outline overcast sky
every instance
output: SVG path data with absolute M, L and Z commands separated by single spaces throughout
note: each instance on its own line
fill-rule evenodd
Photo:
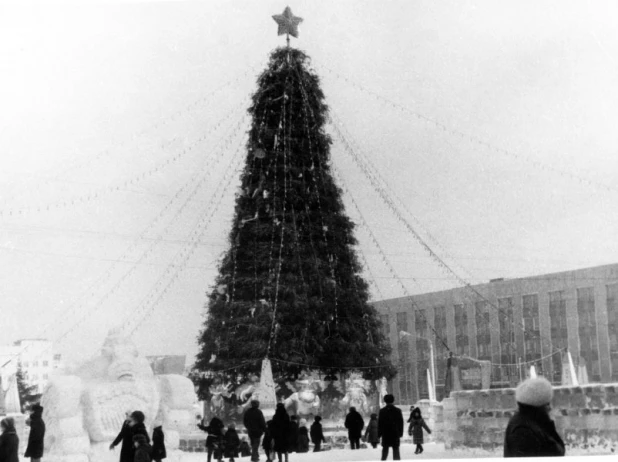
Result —
M 0 330 L 3 343 L 27 336 L 42 336 L 57 341 L 59 350 L 73 360 L 96 353 L 109 327 L 127 325 L 144 354 L 194 354 L 205 301 L 229 227 L 239 171 L 235 170 L 218 209 L 212 210 L 220 182 L 241 143 L 249 121 L 241 119 L 257 75 L 274 47 L 284 44 L 271 17 L 284 11 L 285 1 L 151 1 L 0 2 L 0 296 Z M 518 277 L 618 262 L 617 155 L 618 4 L 611 1 L 417 1 L 306 0 L 289 3 L 294 13 L 304 18 L 300 39 L 292 41 L 312 56 L 334 118 L 342 123 L 359 152 L 370 159 L 387 182 L 385 193 L 406 202 L 406 218 L 459 275 L 474 283 L 497 277 Z M 377 239 L 411 294 L 457 286 L 453 277 L 440 269 L 388 209 L 336 138 L 331 156 Z M 404 296 L 364 228 L 356 231 L 374 280 L 374 298 Z M 351 218 L 361 224 L 350 197 L 344 197 Z M 193 230 L 205 212 L 205 227 Z M 493 148 L 473 142 L 477 136 Z M 385 103 L 389 99 L 408 111 Z

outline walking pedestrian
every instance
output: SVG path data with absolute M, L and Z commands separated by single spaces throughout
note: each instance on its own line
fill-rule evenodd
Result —
M 370 418 L 370 420 L 367 426 L 365 434 L 365 440 L 375 449 L 380 441 L 378 434 L 378 418 L 377 414 L 373 413 Z
M 382 460 L 386 460 L 389 452 L 389 448 L 393 448 L 393 460 L 400 460 L 400 440 L 403 436 L 404 426 L 402 411 L 394 406 L 394 395 L 388 394 L 383 397 L 385 405 L 379 412 L 378 421 L 378 435 L 382 441 Z
M 19 462 L 19 439 L 15 427 L 14 419 L 11 417 L 5 417 L 0 422 L 0 462 Z
M 119 458 L 120 462 L 133 462 L 134 456 L 133 439 L 133 434 L 131 428 L 131 411 L 127 411 L 125 414 L 125 419 L 118 435 L 108 449 L 113 450 L 118 444 L 122 443 Z
M 251 448 L 249 444 L 246 440 L 247 439 L 243 437 L 241 440 L 239 448 L 240 457 L 250 457 L 252 453 Z
M 139 433 L 134 435 L 132 439 L 134 447 L 134 462 L 151 462 L 151 455 L 152 449 L 150 445 L 147 437 L 141 433 Z
M 260 440 L 266 431 L 266 422 L 263 413 L 259 408 L 260 404 L 258 400 L 251 400 L 251 406 L 245 413 L 243 420 L 243 424 L 247 430 L 250 441 L 251 449 L 251 462 L 259 462 L 259 452 Z M 267 459 L 269 458 L 267 453 Z
M 236 430 L 235 424 L 231 423 L 228 427 L 224 437 L 224 456 L 229 458 L 230 462 L 234 462 L 238 456 L 238 452 L 240 445 L 240 439 Z
M 431 435 L 431 431 L 426 424 L 422 416 L 420 408 L 414 407 L 408 420 L 409 426 L 408 430 L 408 434 L 413 437 L 413 442 L 416 446 L 415 454 L 421 454 L 423 451 L 423 446 L 424 441 L 423 434 L 423 428 Z
M 307 422 L 305 419 L 301 419 L 299 423 L 298 437 L 298 441 L 297 452 L 300 453 L 307 453 L 309 450 L 309 431 L 307 427 Z
M 272 462 L 271 455 L 272 454 L 274 445 L 273 446 L 272 427 L 272 419 L 267 422 L 263 440 L 262 445 L 267 458 L 266 462 Z
M 283 403 L 278 403 L 272 421 L 272 436 L 274 440 L 274 451 L 277 453 L 278 461 L 282 462 L 282 456 L 285 456 L 285 462 L 288 462 L 288 448 L 290 437 L 290 418 Z
M 362 431 L 364 427 L 364 420 L 360 414 L 355 407 L 350 407 L 349 412 L 345 420 L 345 427 L 348 431 L 348 435 L 351 447 L 352 450 L 356 449 L 360 449 L 360 440 L 362 435 Z
M 322 443 L 326 441 L 323 432 L 321 421 L 322 419 L 320 415 L 315 416 L 313 424 L 311 426 L 310 432 L 311 440 L 314 445 L 314 452 L 320 452 Z
M 298 452 L 297 451 L 299 431 L 298 417 L 295 414 L 290 417 L 290 424 L 288 438 L 288 453 Z
M 213 417 L 207 427 L 199 423 L 198 426 L 202 431 L 209 433 L 206 440 L 207 456 L 207 462 L 211 462 L 213 454 L 218 461 L 221 462 L 222 458 L 222 453 L 221 448 L 223 441 L 223 433 L 224 423 L 217 417 Z
M 164 437 L 164 433 L 162 429 L 161 421 L 155 421 L 153 425 L 152 444 L 152 452 L 151 457 L 154 462 L 160 462 L 167 457 L 166 452 Z
M 39 462 L 43 456 L 44 450 L 44 440 L 46 428 L 42 418 L 43 408 L 40 404 L 34 404 L 31 409 L 32 412 L 26 422 L 26 424 L 30 426 L 30 433 L 28 439 L 28 443 L 25 454 L 25 458 L 30 458 L 32 462 Z
M 508 423 L 505 434 L 504 457 L 530 457 L 565 456 L 565 444 L 556 430 L 555 424 L 550 415 L 553 390 L 551 383 L 543 377 L 525 379 L 516 389 L 515 394 L 518 410 Z

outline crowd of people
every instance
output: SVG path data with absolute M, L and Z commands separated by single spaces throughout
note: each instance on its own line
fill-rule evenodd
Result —
M 226 427 L 219 417 L 213 417 L 208 426 L 198 425 L 200 429 L 206 432 L 207 462 L 212 462 L 213 457 L 219 462 L 226 457 L 232 462 L 239 456 L 251 456 L 251 462 L 260 462 L 259 450 L 261 445 L 268 461 L 289 462 L 289 453 L 307 453 L 312 442 L 314 452 L 320 452 L 325 439 L 320 416 L 315 416 L 309 429 L 307 421 L 294 415 L 290 416 L 281 402 L 277 406 L 273 418 L 267 422 L 259 406 L 259 402 L 255 399 L 244 415 L 243 421 L 250 443 L 241 439 L 233 423 Z M 550 415 L 553 389 L 549 381 L 540 377 L 526 380 L 517 387 L 515 394 L 518 410 L 509 422 L 505 432 L 504 457 L 565 456 L 565 446 Z M 382 461 L 387 459 L 392 447 L 393 460 L 400 460 L 400 445 L 404 432 L 403 412 L 394 405 L 394 396 L 389 394 L 383 397 L 385 405 L 377 414 L 372 414 L 366 428 L 362 415 L 352 406 L 345 419 L 351 450 L 359 449 L 361 437 L 374 448 L 382 442 Z M 125 420 L 119 433 L 110 446 L 110 450 L 121 444 L 119 462 L 160 462 L 167 457 L 161 421 L 154 421 L 151 440 L 146 429 L 144 413 L 139 410 L 125 413 Z M 44 452 L 45 423 L 42 418 L 43 408 L 35 403 L 26 422 L 30 427 L 30 431 L 25 456 L 33 462 L 40 462 Z M 19 439 L 13 417 L 6 417 L 0 421 L 0 462 L 19 462 Z M 415 454 L 423 453 L 424 431 L 431 433 L 418 407 L 412 407 L 408 423 L 408 432 L 416 446 Z
M 257 400 L 253 400 L 242 420 L 250 440 L 251 462 L 259 462 L 259 450 L 261 446 L 266 456 L 266 461 L 289 462 L 289 453 L 305 453 L 310 451 L 310 442 L 313 443 L 313 452 L 320 452 L 325 439 L 320 416 L 315 416 L 309 428 L 306 420 L 294 415 L 290 416 L 282 403 L 277 404 L 273 418 L 267 422 Z M 352 406 L 345 419 L 344 425 L 347 430 L 351 449 L 356 450 L 361 448 L 361 438 L 374 448 L 382 441 L 382 459 L 386 460 L 392 447 L 394 461 L 400 459 L 399 445 L 404 431 L 404 422 L 401 410 L 394 405 L 394 396 L 389 394 L 384 397 L 385 405 L 378 414 L 372 414 L 366 429 L 363 416 Z M 207 454 L 207 462 L 212 462 L 213 457 L 219 462 L 226 458 L 233 462 L 239 453 L 241 443 L 234 425 L 230 424 L 226 429 L 222 420 L 214 416 L 207 426 L 199 424 L 199 428 L 209 434 L 206 440 Z M 409 421 L 409 434 L 413 435 L 418 454 L 422 452 L 423 436 L 423 429 L 430 432 L 422 417 L 418 408 L 413 408 Z

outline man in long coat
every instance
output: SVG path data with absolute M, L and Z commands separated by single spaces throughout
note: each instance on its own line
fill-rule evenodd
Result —
M 28 443 L 25 454 L 25 458 L 31 458 L 32 462 L 38 462 L 43 457 L 44 449 L 44 440 L 46 428 L 43 419 L 42 420 L 43 407 L 38 404 L 34 404 L 32 407 L 32 412 L 27 422 L 30 427 L 30 432 L 28 440 Z
M 246 411 L 243 419 L 243 423 L 248 433 L 252 452 L 251 453 L 251 462 L 259 462 L 259 452 L 260 440 L 266 431 L 266 423 L 265 418 L 262 412 L 259 408 L 259 401 L 255 400 L 251 400 L 251 407 Z M 267 454 L 267 459 L 269 459 L 269 454 Z
M 360 441 L 365 423 L 360 413 L 356 409 L 355 407 L 350 407 L 349 412 L 345 420 L 345 427 L 348 431 L 348 436 L 350 441 L 351 449 L 360 449 Z
M 403 436 L 404 428 L 404 421 L 402 411 L 398 408 L 394 406 L 394 396 L 391 394 L 386 394 L 383 399 L 386 405 L 379 411 L 378 422 L 378 435 L 381 439 L 383 448 L 382 453 L 382 460 L 386 460 L 389 452 L 389 448 L 393 447 L 393 460 L 400 460 L 400 440 Z

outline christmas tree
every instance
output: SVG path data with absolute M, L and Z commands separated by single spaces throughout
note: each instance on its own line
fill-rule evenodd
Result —
M 21 406 L 22 413 L 32 405 L 40 401 L 41 395 L 38 391 L 38 387 L 35 385 L 29 385 L 22 368 L 19 363 L 16 374 L 16 380 Z
M 354 225 L 345 214 L 340 191 L 333 179 L 330 166 L 330 138 L 325 131 L 328 111 L 317 75 L 308 69 L 309 59 L 303 52 L 288 46 L 272 52 L 269 63 L 258 79 L 258 86 L 249 109 L 252 120 L 248 141 L 246 163 L 241 176 L 241 192 L 237 195 L 232 229 L 229 234 L 229 248 L 221 260 L 215 285 L 209 297 L 207 319 L 199 338 L 200 349 L 195 366 L 196 372 L 209 372 L 237 383 L 258 372 L 261 359 L 268 358 L 272 361 L 275 379 L 294 379 L 303 371 L 318 371 L 325 376 L 357 370 L 368 379 L 391 378 L 396 373 L 388 358 L 390 351 L 375 310 L 368 302 L 368 286 L 361 274 L 362 269 L 355 253 Z M 197 379 L 203 395 L 211 380 Z

